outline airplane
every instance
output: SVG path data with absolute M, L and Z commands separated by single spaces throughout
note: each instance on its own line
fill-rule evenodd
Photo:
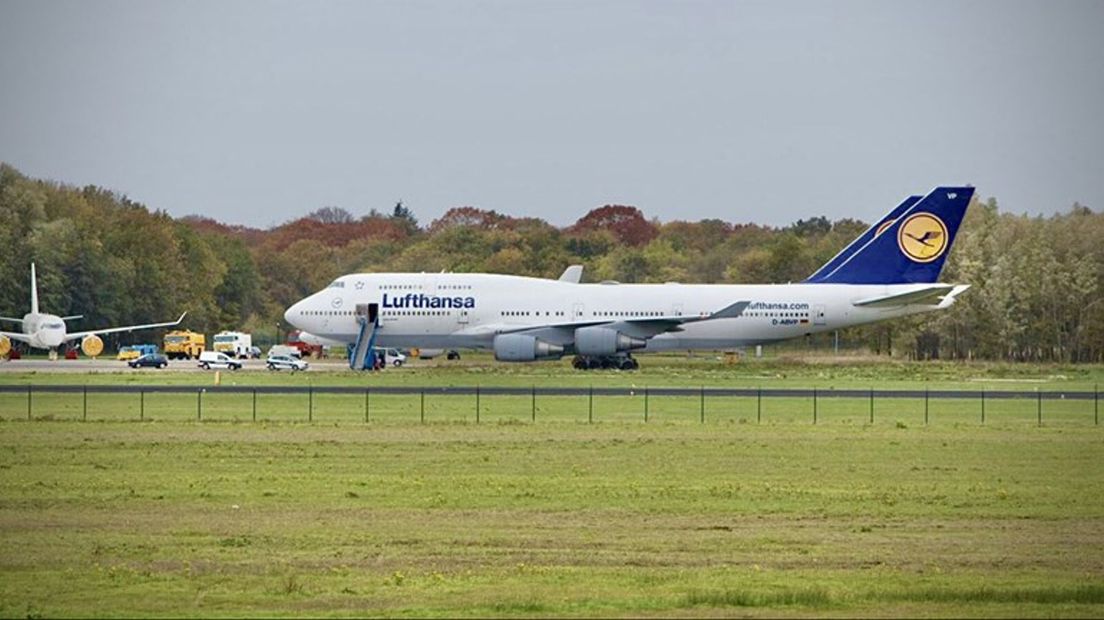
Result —
M 353 345 L 361 335 L 361 320 L 373 322 L 377 347 L 470 348 L 491 349 L 499 361 L 524 362 L 574 355 L 575 368 L 637 368 L 634 352 L 735 349 L 948 308 L 970 285 L 938 283 L 938 277 L 974 192 L 972 186 L 937 187 L 925 195 L 909 197 L 801 283 L 755 285 L 579 283 L 577 277 L 558 280 L 484 273 L 352 273 L 337 278 L 325 288 L 295 303 L 285 311 L 285 321 L 324 340 Z
M 81 347 L 89 357 L 96 357 L 102 352 L 103 344 L 99 336 L 103 334 L 179 325 L 187 314 L 183 313 L 176 321 L 90 330 L 68 333 L 65 321 L 81 319 L 83 315 L 67 316 L 63 317 L 39 312 L 35 264 L 31 262 L 31 311 L 21 319 L 1 316 L 0 320 L 18 323 L 22 325 L 22 332 L 10 332 L 0 331 L 0 355 L 6 354 L 10 348 L 12 340 L 26 343 L 33 348 L 48 349 L 50 360 L 57 360 L 57 348 L 64 343 L 81 339 Z

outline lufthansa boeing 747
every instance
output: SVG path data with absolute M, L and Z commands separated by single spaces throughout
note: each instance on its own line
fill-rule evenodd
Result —
M 499 361 L 530 361 L 574 355 L 576 368 L 614 367 L 628 369 L 638 367 L 633 352 L 701 349 L 712 350 L 744 347 L 948 308 L 969 285 L 939 283 L 938 278 L 975 189 L 968 187 L 939 187 L 924 196 L 909 197 L 801 283 L 756 285 L 578 283 L 578 276 L 557 280 L 483 273 L 359 273 L 340 276 L 326 288 L 292 305 L 284 318 L 295 327 L 330 341 L 347 344 L 355 351 L 366 347 L 478 348 L 491 349 Z

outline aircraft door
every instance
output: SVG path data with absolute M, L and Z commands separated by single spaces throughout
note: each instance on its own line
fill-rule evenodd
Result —
M 677 303 L 672 305 L 672 309 L 671 312 L 672 316 L 683 316 L 683 303 Z
M 575 303 L 573 307 L 572 320 L 582 320 L 583 318 L 585 308 L 584 304 L 580 303 Z
M 366 317 L 369 323 L 375 323 L 378 317 L 378 313 L 379 303 L 370 303 L 366 304 L 356 304 L 355 314 L 358 316 Z
M 814 325 L 826 325 L 826 309 L 824 305 L 816 305 L 812 307 L 813 317 L 813 321 Z

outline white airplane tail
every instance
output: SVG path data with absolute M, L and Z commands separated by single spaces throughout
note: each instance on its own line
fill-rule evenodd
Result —
M 31 314 L 39 314 L 39 308 L 36 279 L 35 264 L 31 262 Z

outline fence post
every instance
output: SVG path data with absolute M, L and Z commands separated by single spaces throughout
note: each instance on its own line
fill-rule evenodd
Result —
M 536 417 L 536 388 L 534 384 L 531 388 L 531 421 L 535 423 Z
M 704 386 L 701 386 L 700 391 L 700 423 L 704 424 L 705 420 L 705 390 Z
M 313 386 L 312 384 L 308 386 L 308 422 L 313 422 Z
M 88 395 L 87 387 L 87 383 L 83 387 L 83 404 L 82 421 L 87 421 L 87 393 Z
M 254 387 L 252 390 L 252 421 L 256 423 L 257 409 L 257 389 Z
M 1094 425 L 1099 425 L 1099 388 L 1098 384 L 1094 384 Z
M 588 411 L 588 423 L 593 423 L 593 395 L 594 393 L 593 386 L 589 386 Z
M 1037 389 L 1036 393 L 1037 395 L 1037 425 L 1041 427 L 1042 423 L 1042 393 Z
M 364 394 L 364 417 L 365 423 L 369 423 L 370 409 L 370 389 L 366 388 Z
M 874 423 L 874 392 L 873 388 L 870 388 L 869 395 L 869 408 L 870 424 L 873 425 Z
M 981 424 L 984 425 L 985 423 L 985 419 L 986 413 L 985 409 L 986 395 L 986 390 L 982 387 L 981 394 Z
M 478 425 L 480 421 L 480 387 L 477 385 L 475 389 L 475 420 Z
M 32 385 L 28 383 L 27 390 L 27 418 L 29 422 L 32 418 Z
M 420 392 L 420 421 L 423 425 L 425 421 L 425 388 L 423 387 Z
M 761 423 L 761 415 L 762 393 L 762 389 L 760 385 L 757 389 L 757 424 Z
M 140 421 L 144 421 L 144 389 L 140 389 Z
M 924 403 L 925 407 L 924 412 L 924 416 L 925 426 L 929 425 L 929 390 L 926 386 L 924 396 Z
M 813 425 L 817 424 L 817 388 L 814 387 L 812 395 L 813 397 Z
M 203 390 L 201 387 L 197 392 L 197 421 L 201 421 L 202 417 L 202 398 Z
M 644 389 L 644 422 L 647 423 L 649 419 L 649 388 L 646 386 Z

